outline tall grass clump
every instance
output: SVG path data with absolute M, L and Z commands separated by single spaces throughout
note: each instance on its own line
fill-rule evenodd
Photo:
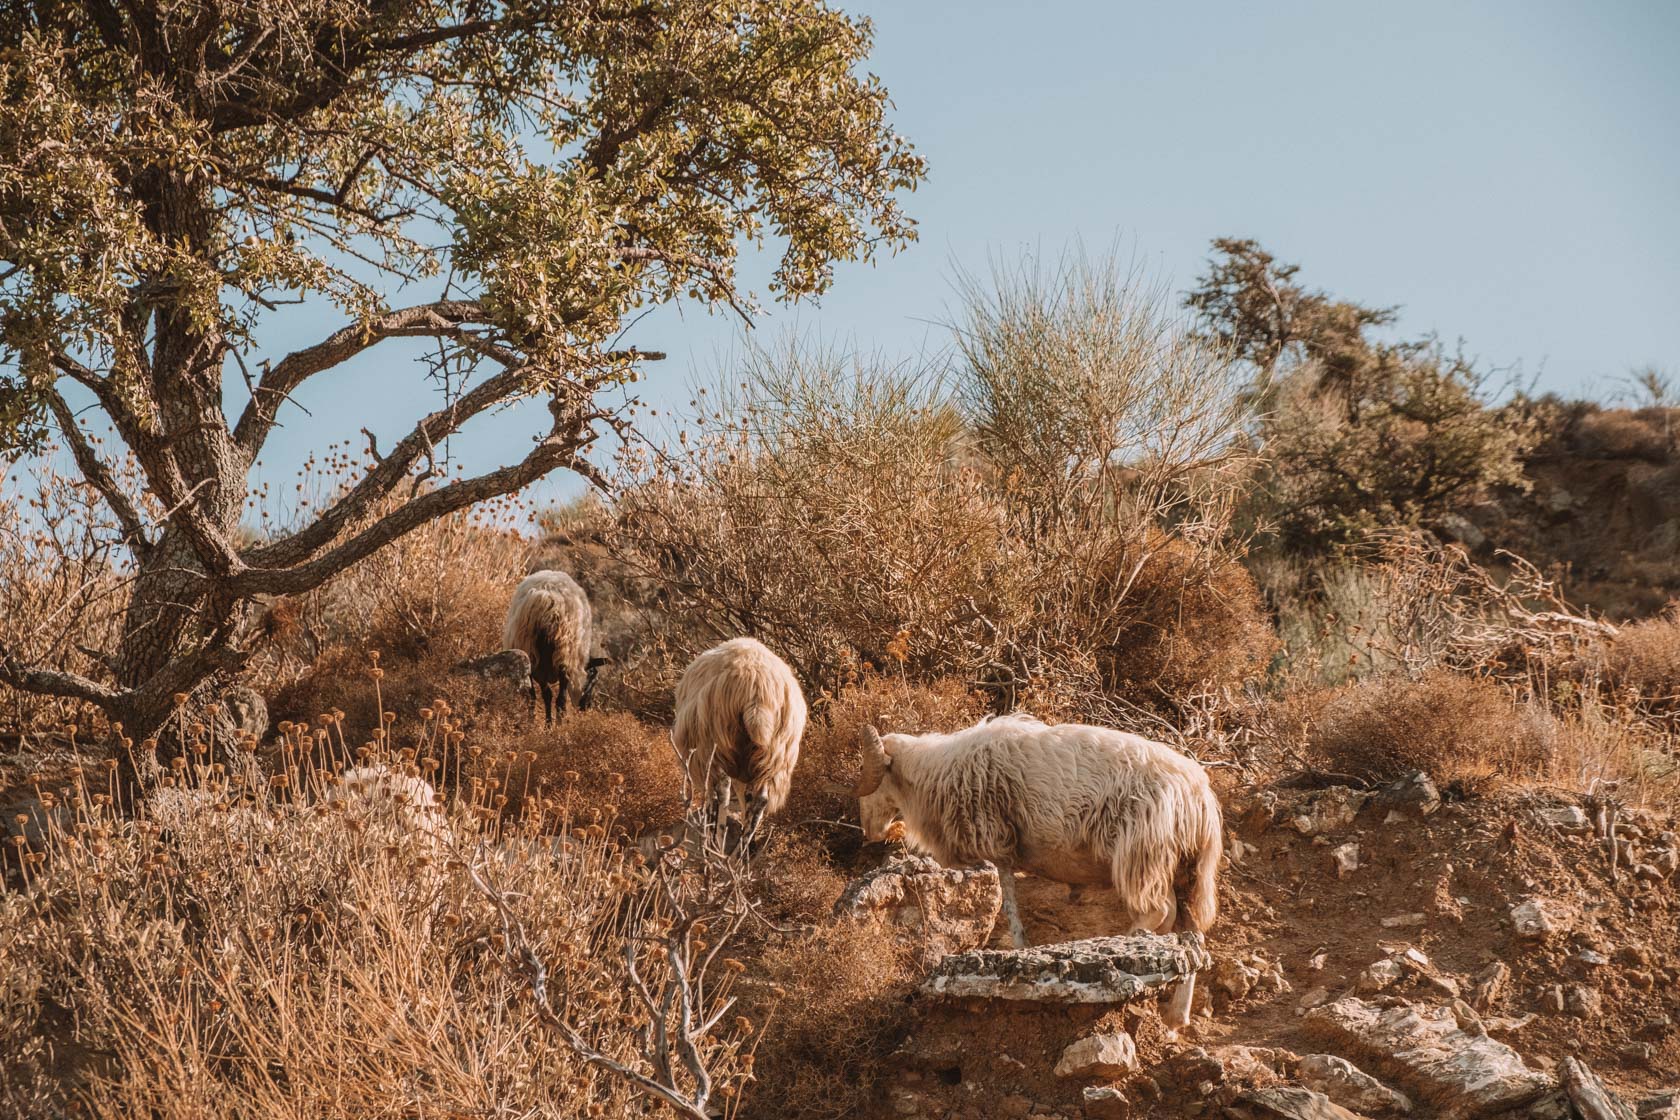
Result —
M 1249 456 L 1242 382 L 1222 348 L 1191 338 L 1171 311 L 1108 263 L 1075 256 L 1051 267 L 998 268 L 987 285 L 966 281 L 949 364 L 891 365 L 797 343 L 749 353 L 728 386 L 702 397 L 695 427 L 667 452 L 628 460 L 611 533 L 615 553 L 662 588 L 657 636 L 675 662 L 722 637 L 751 632 L 787 655 L 809 685 L 830 689 L 871 665 L 925 680 L 951 676 L 987 691 L 995 707 L 1029 706 L 1045 715 L 1096 716 L 1131 702 L 1165 707 L 1191 686 L 1232 687 L 1265 666 L 1272 649 L 1271 630 L 1226 530 Z

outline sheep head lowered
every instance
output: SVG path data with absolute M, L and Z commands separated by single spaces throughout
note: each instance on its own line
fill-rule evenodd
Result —
M 900 793 L 891 754 L 879 731 L 873 725 L 866 725 L 861 732 L 862 770 L 856 793 L 859 798 L 861 823 L 866 841 L 879 842 L 886 838 L 889 828 L 901 813 Z

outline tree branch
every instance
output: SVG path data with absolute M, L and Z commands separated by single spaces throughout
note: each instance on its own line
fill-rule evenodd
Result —
M 47 392 L 47 402 L 84 478 L 98 490 L 116 517 L 125 535 L 125 541 L 136 553 L 143 554 L 152 546 L 146 533 L 141 513 L 94 450 L 75 421 L 74 414 L 61 394 L 54 388 Z
M 590 423 L 608 418 L 606 413 L 586 407 L 587 395 L 580 394 L 582 401 L 551 401 L 556 420 L 550 433 L 519 463 L 473 478 L 452 483 L 411 500 L 355 536 L 312 561 L 285 568 L 254 566 L 272 552 L 263 549 L 249 558 L 253 565 L 230 580 L 230 590 L 239 597 L 302 592 L 320 585 L 324 580 L 418 527 L 483 500 L 515 491 L 564 465 L 599 483 L 599 475 L 580 453 L 596 438 Z M 395 450 L 376 471 L 399 459 Z M 417 438 L 419 428 L 404 443 Z
M 19 661 L 6 644 L 0 642 L 0 681 L 23 692 L 81 699 L 103 706 L 111 704 L 125 695 L 125 691 L 104 685 L 75 673 L 27 665 Z
M 262 376 L 234 429 L 235 441 L 252 457 L 260 450 L 272 428 L 279 409 L 284 400 L 308 378 L 340 364 L 385 339 L 397 337 L 425 337 L 455 334 L 463 325 L 480 320 L 483 313 L 480 302 L 468 300 L 444 300 L 387 312 L 368 321 L 344 327 L 319 343 L 290 354 L 272 366 Z

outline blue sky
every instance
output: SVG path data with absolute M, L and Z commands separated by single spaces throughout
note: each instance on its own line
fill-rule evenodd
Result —
M 1680 373 L 1680 3 L 1507 2 L 1114 4 L 1095 2 L 1042 3 L 1030 18 L 1013 2 L 841 4 L 876 21 L 872 66 L 895 96 L 895 123 L 930 161 L 930 180 L 908 202 L 921 227 L 919 244 L 872 267 L 844 265 L 820 306 L 770 307 L 758 330 L 766 340 L 793 328 L 892 356 L 941 347 L 953 267 L 983 270 L 989 257 L 1115 244 L 1154 281 L 1179 292 L 1194 280 L 1216 235 L 1255 237 L 1282 258 L 1302 263 L 1305 282 L 1371 305 L 1401 304 L 1404 332 L 1460 339 L 1489 366 L 1517 366 L 1543 389 L 1609 395 L 1631 366 L 1654 364 Z M 298 398 L 311 412 L 274 436 L 265 472 L 370 426 L 387 447 L 436 401 L 417 369 L 395 349 L 364 356 L 335 380 L 317 379 Z M 670 353 L 640 390 L 656 404 L 685 404 L 690 384 L 714 374 L 738 339 L 737 320 L 668 308 L 641 321 L 626 341 Z M 517 457 L 547 417 L 537 404 L 478 420 L 452 447 L 467 469 L 483 469 Z M 307 343 L 338 324 L 325 311 L 289 315 L 276 353 Z M 747 260 L 741 272 L 755 286 L 768 274 L 764 261 Z M 559 476 L 542 487 L 555 495 L 577 490 L 577 481 Z

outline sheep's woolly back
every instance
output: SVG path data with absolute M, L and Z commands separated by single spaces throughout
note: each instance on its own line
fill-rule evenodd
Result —
M 948 735 L 884 735 L 883 744 L 892 761 L 892 784 L 909 838 L 947 865 L 997 860 L 1064 882 L 1110 882 L 1134 915 L 1172 916 L 1177 910 L 1175 880 L 1188 881 L 1186 915 L 1194 928 L 1207 929 L 1217 915 L 1215 875 L 1221 850 L 1221 809 L 1201 766 L 1170 747 L 1118 730 L 1075 724 L 1049 726 L 1025 716 L 1008 716 Z
M 398 828 L 440 841 L 447 838 L 448 824 L 432 785 L 418 776 L 396 772 L 382 763 L 346 770 L 322 798 L 322 804 L 363 816 L 366 820 Z
M 687 668 L 677 686 L 672 740 L 686 764 L 695 792 L 707 790 L 718 773 L 726 775 L 765 800 L 768 813 L 778 812 L 786 801 L 807 717 L 807 703 L 790 667 L 761 643 L 751 638 L 736 638 L 699 655 Z
M 576 703 L 584 688 L 592 627 L 592 611 L 585 592 L 568 573 L 544 569 L 527 576 L 516 588 L 503 628 L 503 647 L 524 651 L 531 659 L 533 679 L 542 682 L 556 682 L 564 671 L 569 701 Z

